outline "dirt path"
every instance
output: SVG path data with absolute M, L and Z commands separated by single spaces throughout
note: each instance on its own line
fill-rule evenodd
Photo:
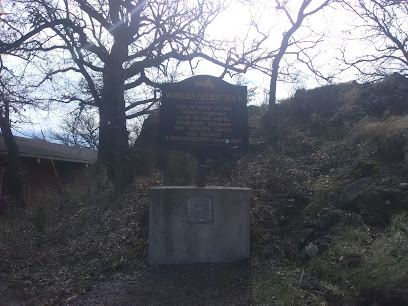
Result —
M 151 268 L 128 275 L 118 277 L 96 284 L 93 290 L 70 301 L 69 305 L 184 305 L 205 305 L 250 304 L 252 300 L 250 265 L 247 261 L 233 264 L 202 264 L 180 265 L 162 266 Z
M 5 285 L 5 284 L 2 280 L 1 274 L 0 276 L 0 306 L 21 305 L 25 305 L 25 301 L 24 303 L 18 296 L 18 293 L 13 289 L 12 289 Z

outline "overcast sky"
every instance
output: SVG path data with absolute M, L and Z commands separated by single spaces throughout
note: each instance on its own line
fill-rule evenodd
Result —
M 236 40 L 248 42 L 257 35 L 254 31 L 248 33 L 248 27 L 252 18 L 259 22 L 259 28 L 264 34 L 269 31 L 268 46 L 273 47 L 279 46 L 283 33 L 288 27 L 288 22 L 283 14 L 277 15 L 274 1 L 259 0 L 252 6 L 241 4 L 230 5 L 214 22 L 208 30 L 208 34 L 218 39 Z M 324 41 L 314 51 L 316 55 L 316 64 L 324 74 L 328 74 L 338 68 L 340 64 L 334 57 L 340 56 L 338 49 L 344 42 L 343 38 L 347 36 L 348 38 L 357 37 L 362 34 L 355 31 L 350 34 L 349 30 L 359 21 L 347 11 L 336 5 L 309 17 L 305 22 L 305 28 L 298 30 L 294 37 L 303 37 L 308 31 L 308 26 L 318 33 L 325 33 Z M 34 131 L 38 133 L 40 128 L 46 131 L 50 129 L 57 129 L 63 114 L 69 110 L 72 106 L 65 106 L 47 113 L 38 111 L 31 115 L 33 124 L 18 127 L 26 134 L 30 134 Z M 277 99 L 283 99 L 293 95 L 297 88 L 312 88 L 325 83 L 317 80 L 307 69 L 299 69 L 300 73 L 297 83 L 290 84 L 278 83 L 277 94 Z M 257 87 L 257 97 L 253 103 L 259 104 L 265 101 L 269 82 L 269 77 L 259 72 L 251 71 L 245 75 L 249 87 Z M 201 74 L 220 75 L 222 69 L 209 64 L 199 66 L 195 72 Z M 361 52 L 370 47 L 357 40 L 348 40 L 348 52 Z M 346 73 L 336 75 L 335 82 L 349 81 L 355 78 L 352 70 Z M 301 1 L 293 1 L 296 7 Z M 226 81 L 235 82 L 227 76 Z

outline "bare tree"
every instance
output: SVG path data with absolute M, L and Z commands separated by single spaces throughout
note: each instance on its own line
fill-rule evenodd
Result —
M 0 98 L 0 126 L 1 132 L 5 145 L 7 149 L 7 187 L 9 195 L 16 200 L 22 206 L 24 206 L 23 197 L 23 190 L 21 178 L 19 174 L 21 170 L 19 159 L 19 150 L 14 138 L 11 127 L 10 114 L 10 106 L 11 102 L 8 92 L 7 94 L 6 82 L 1 75 L 0 82 L 1 89 Z
M 269 108 L 272 109 L 276 102 L 276 95 L 277 85 L 280 75 L 286 76 L 295 75 L 291 72 L 292 64 L 286 62 L 282 70 L 281 64 L 284 59 L 289 56 L 294 57 L 297 62 L 305 64 L 314 74 L 329 81 L 331 79 L 322 75 L 314 65 L 314 57 L 307 53 L 316 47 L 323 40 L 323 35 L 315 33 L 309 26 L 305 26 L 304 23 L 307 18 L 315 14 L 336 1 L 337 0 L 311 0 L 293 1 L 287 0 L 285 1 L 275 0 L 275 9 L 279 16 L 283 16 L 285 20 L 280 20 L 280 24 L 288 24 L 288 28 L 283 32 L 279 47 L 274 50 L 270 51 L 269 55 L 265 56 L 265 60 L 256 64 L 256 68 L 270 76 L 269 93 Z M 296 32 L 303 27 L 308 30 L 308 33 L 303 32 L 301 36 L 295 37 Z
M 346 8 L 358 16 L 359 20 L 350 33 L 361 33 L 357 39 L 366 43 L 367 47 L 362 54 L 356 50 L 351 50 L 344 47 L 342 51 L 343 56 L 342 61 L 348 65 L 346 69 L 355 68 L 366 79 L 373 80 L 383 78 L 392 73 L 398 72 L 408 76 L 408 1 L 404 0 L 347 0 L 343 2 Z
M 10 70 L 3 65 L 0 70 L 0 123 L 1 135 L 3 138 L 7 151 L 7 185 L 8 195 L 15 200 L 20 207 L 24 207 L 23 188 L 21 174 L 21 167 L 19 157 L 19 149 L 16 143 L 12 130 L 14 125 L 20 122 L 26 123 L 30 121 L 24 114 L 26 110 L 36 103 L 29 98 L 29 88 L 22 86 L 21 80 L 14 76 Z M 37 105 L 38 107 L 42 107 L 41 105 Z
M 64 118 L 59 128 L 63 131 L 52 131 L 50 136 L 51 140 L 57 141 L 66 145 L 78 147 L 87 147 L 96 150 L 98 149 L 99 133 L 99 125 L 94 114 L 88 110 L 81 108 L 71 112 Z
M 159 87 L 178 63 L 183 61 L 190 64 L 192 70 L 196 64 L 195 59 L 201 58 L 230 69 L 245 71 L 247 67 L 242 57 L 233 56 L 233 51 L 221 60 L 218 56 L 225 47 L 224 43 L 208 40 L 205 30 L 223 8 L 219 1 L 159 0 L 19 0 L 4 0 L 8 4 L 10 16 L 2 20 L 3 27 L 16 33 L 11 39 L 5 39 L 0 42 L 0 51 L 5 54 L 31 60 L 36 56 L 35 67 L 36 73 L 46 75 L 37 85 L 55 86 L 54 97 L 48 101 L 72 102 L 97 107 L 99 111 L 99 148 L 98 161 L 107 165 L 109 178 L 118 189 L 124 186 L 129 182 L 131 171 L 128 171 L 128 132 L 126 128 L 126 120 L 148 113 L 158 99 L 153 90 L 145 92 L 146 88 Z M 72 81 L 64 83 L 65 87 L 61 85 L 61 76 L 68 75 L 71 80 L 80 79 L 86 91 L 74 86 Z M 19 23 L 18 19 L 27 19 L 28 23 Z M 236 66 L 244 63 L 244 67 L 238 70 Z
M 331 83 L 332 77 L 322 74 L 316 64 L 316 59 L 319 55 L 319 45 L 324 41 L 325 35 L 324 30 L 315 30 L 309 22 L 310 17 L 316 14 L 337 1 L 337 0 L 277 0 L 267 2 L 264 6 L 264 10 L 259 14 L 261 18 L 253 14 L 252 27 L 259 38 L 259 47 L 260 51 L 256 61 L 251 63 L 251 67 L 265 74 L 269 77 L 269 90 L 268 94 L 269 110 L 269 119 L 264 122 L 270 131 L 269 136 L 274 139 L 279 137 L 280 129 L 279 116 L 276 101 L 277 86 L 278 81 L 285 82 L 296 82 L 302 69 L 306 69 L 319 78 Z M 241 0 L 255 7 L 259 5 L 259 1 L 255 2 L 251 0 Z M 281 33 L 282 37 L 278 40 L 275 39 L 277 35 L 276 33 Z M 262 18 L 262 14 L 268 17 L 266 21 Z M 271 25 L 270 20 L 275 20 Z M 264 26 L 268 20 L 269 24 Z M 274 14 L 273 17 L 268 14 Z M 271 35 L 274 39 L 269 38 Z

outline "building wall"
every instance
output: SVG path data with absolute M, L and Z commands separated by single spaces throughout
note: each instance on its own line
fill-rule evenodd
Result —
M 55 194 L 60 189 L 51 164 L 49 160 L 40 160 L 40 163 L 37 163 L 37 159 L 33 158 L 20 158 L 21 173 L 24 193 L 25 204 L 30 207 L 30 203 L 38 199 L 45 194 Z M 7 170 L 7 156 L 1 156 L 0 165 L 1 197 L 7 197 L 8 193 Z
M 58 161 L 54 161 L 56 172 L 54 170 L 51 161 L 47 159 L 40 159 L 38 163 L 36 158 L 21 158 L 22 165 L 23 179 L 25 194 L 26 205 L 34 204 L 43 199 L 46 199 L 62 191 L 58 179 L 63 187 L 67 181 L 71 181 L 77 172 L 86 167 L 86 164 Z

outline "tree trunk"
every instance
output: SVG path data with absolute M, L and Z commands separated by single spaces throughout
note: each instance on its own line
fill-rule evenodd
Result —
M 278 106 L 276 103 L 276 95 L 278 75 L 279 71 L 279 67 L 280 61 L 283 56 L 284 52 L 286 52 L 286 48 L 283 52 L 278 53 L 272 64 L 272 71 L 270 83 L 269 100 L 269 117 L 267 121 L 269 128 L 270 132 L 270 136 L 272 140 L 277 140 L 279 137 L 280 129 L 280 125 L 279 121 L 280 119 L 278 113 Z
M 19 150 L 12 133 L 7 114 L 5 117 L 2 112 L 0 115 L 0 126 L 2 134 L 7 150 L 8 165 L 7 166 L 7 190 L 10 197 L 14 199 L 19 207 L 24 208 L 24 198 L 22 181 L 21 176 L 21 171 L 19 157 Z
M 125 104 L 124 93 L 124 85 L 125 79 L 122 65 L 127 55 L 127 45 L 122 44 L 115 42 L 110 55 L 110 61 L 106 63 L 103 78 L 103 86 L 101 102 L 99 106 L 100 128 L 98 162 L 106 166 L 109 180 L 113 183 L 116 191 L 121 191 L 131 181 L 131 177 L 132 172 L 129 166 L 128 153 L 128 132 L 126 126 Z
M 273 108 L 276 103 L 276 96 L 277 84 L 279 69 L 279 64 L 281 59 L 283 55 L 278 54 L 276 58 L 274 60 L 272 66 L 272 71 L 270 83 L 269 100 L 269 109 L 271 112 Z
M 292 36 L 297 30 L 300 26 L 304 18 L 304 14 L 298 16 L 298 19 L 296 23 L 294 23 L 289 31 L 284 33 L 279 51 L 273 60 L 272 65 L 272 70 L 270 83 L 269 102 L 269 115 L 270 135 L 273 140 L 277 140 L 280 136 L 280 118 L 278 112 L 278 106 L 276 103 L 276 94 L 279 71 L 280 62 L 285 54 L 289 46 L 289 41 Z

